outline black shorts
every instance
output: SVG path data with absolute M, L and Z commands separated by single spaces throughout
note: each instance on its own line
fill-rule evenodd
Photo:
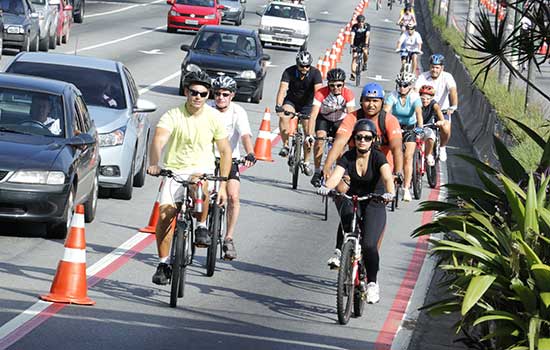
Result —
M 416 141 L 416 135 L 413 130 L 417 126 L 413 125 L 411 126 L 401 125 L 401 127 L 403 131 L 402 142 L 405 143 L 410 143 L 408 142 L 415 143 Z
M 337 122 L 330 121 L 319 115 L 316 120 L 315 131 L 322 130 L 324 130 L 327 134 L 327 136 L 331 137 L 335 137 L 335 135 L 339 127 L 343 120 L 335 121 Z
M 239 169 L 239 165 L 234 162 L 232 162 L 231 168 L 229 173 L 228 180 L 236 180 L 240 182 L 240 176 Z
M 283 102 L 283 105 L 287 104 L 288 105 L 292 106 L 295 110 L 297 112 L 302 113 L 306 115 L 310 115 L 312 108 L 312 104 L 305 105 L 301 104 L 300 104 L 289 99 L 285 98 Z

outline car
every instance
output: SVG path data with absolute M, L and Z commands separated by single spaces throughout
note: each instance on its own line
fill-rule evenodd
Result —
M 55 49 L 57 42 L 58 9 L 60 0 L 30 0 L 35 10 L 38 14 L 40 30 L 39 49 L 42 51 L 48 51 L 48 49 Z
M 167 32 L 174 33 L 179 29 L 186 30 L 192 30 L 196 31 L 205 25 L 221 25 L 223 5 L 219 4 L 218 0 L 167 0 L 167 3 L 171 5 L 167 18 Z
M 224 6 L 224 8 L 222 11 L 222 21 L 227 21 L 235 23 L 236 26 L 241 26 L 242 22 L 245 17 L 246 5 L 245 7 L 246 0 L 220 0 L 220 4 Z
M 149 140 L 152 127 L 146 114 L 156 111 L 156 105 L 139 97 L 137 86 L 130 72 L 122 63 L 117 61 L 84 56 L 47 53 L 19 53 L 6 68 L 6 72 L 24 74 L 69 82 L 74 84 L 81 92 L 98 129 L 101 161 L 99 172 L 100 195 L 123 199 L 131 199 L 134 187 L 141 187 L 145 184 Z
M 74 85 L 59 81 L 13 74 L 0 74 L 0 220 L 10 222 L 46 223 L 48 237 L 63 238 L 67 235 L 75 204 L 83 204 L 85 209 L 85 222 L 92 222 L 96 213 L 99 181 L 98 170 L 100 161 L 97 129 L 91 119 L 81 93 Z
M 225 26 L 204 26 L 198 32 L 191 45 L 181 44 L 181 50 L 188 52 L 181 65 L 181 75 L 179 93 L 184 95 L 184 81 L 186 74 L 192 71 L 204 70 L 212 78 L 222 75 L 230 76 L 236 80 L 238 89 L 236 94 L 238 99 L 259 103 L 262 98 L 264 81 L 266 73 L 266 62 L 270 59 L 270 55 L 264 54 L 258 35 L 255 30 Z
M 68 2 L 67 0 L 60 0 L 58 7 L 58 14 L 59 12 L 57 27 L 56 29 L 57 33 L 57 45 L 61 45 L 62 43 L 66 44 L 69 40 L 70 32 L 73 21 L 74 21 L 72 12 L 73 8 Z
M 3 39 L 3 48 L 13 48 L 22 51 L 38 51 L 39 47 L 39 36 L 40 32 L 39 21 L 39 14 L 35 12 L 33 7 L 29 0 L 0 0 L 0 11 L 1 9 L 4 24 Z
M 309 36 L 310 30 L 308 18 L 304 5 L 297 3 L 291 3 L 279 1 L 273 1 L 266 6 L 261 16 L 259 31 L 259 35 L 262 45 L 268 43 L 285 46 L 293 47 L 297 47 L 301 50 L 307 50 L 307 43 Z
M 83 23 L 84 19 L 85 7 L 85 0 L 68 0 L 68 4 L 71 5 L 72 9 L 72 14 L 75 23 Z

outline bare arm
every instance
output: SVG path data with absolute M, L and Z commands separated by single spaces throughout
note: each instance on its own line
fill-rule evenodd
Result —
M 160 172 L 160 168 L 158 164 L 160 160 L 162 150 L 167 143 L 170 138 L 171 132 L 167 129 L 156 127 L 155 134 L 151 143 L 151 147 L 149 155 L 149 166 L 147 172 L 152 175 L 158 175 Z
M 215 141 L 217 147 L 220 154 L 220 176 L 228 178 L 232 163 L 232 151 L 229 142 L 227 138 L 223 138 Z M 227 183 L 226 181 L 222 181 L 220 185 L 218 196 L 218 204 L 223 205 L 226 203 L 227 197 L 226 187 Z
M 450 106 L 458 106 L 458 96 L 457 89 L 458 88 L 454 87 L 450 89 L 450 93 L 449 97 L 450 101 Z
M 323 168 L 323 173 L 326 178 L 330 175 L 332 165 L 336 162 L 340 155 L 343 151 L 348 141 L 348 137 L 343 134 L 337 134 L 332 147 L 329 152 L 325 161 L 325 164 Z
M 322 83 L 318 83 L 314 85 L 314 92 L 316 92 L 322 87 Z
M 282 105 L 287 93 L 289 85 L 288 82 L 285 82 L 281 81 L 279 87 L 276 99 L 276 104 L 278 105 Z
M 316 119 L 320 110 L 320 106 L 314 104 L 311 111 L 310 115 L 309 126 L 309 130 L 307 134 L 310 135 L 314 135 L 315 133 L 315 129 Z
M 349 106 L 347 107 L 346 108 L 346 113 L 352 113 L 355 109 L 357 107 L 353 106 Z
M 246 135 L 242 135 L 241 140 L 246 153 L 248 154 L 250 153 L 254 153 L 254 147 L 253 147 L 251 135 L 247 134 Z
M 387 163 L 380 167 L 381 176 L 384 184 L 385 190 L 388 193 L 395 193 L 394 180 L 391 171 L 390 165 Z
M 391 150 L 393 156 L 394 164 L 394 170 L 397 174 L 397 172 L 403 173 L 403 163 L 402 138 L 398 137 L 396 137 L 389 141 L 390 150 Z
M 333 173 L 332 173 L 328 179 L 325 184 L 325 188 L 326 187 L 330 189 L 334 189 L 340 182 L 345 172 L 344 168 L 340 166 L 336 166 Z
M 422 109 L 421 105 L 420 105 L 415 108 L 415 112 L 417 121 L 417 127 L 423 127 L 423 120 Z
M 441 125 L 444 123 L 444 117 L 439 104 L 437 103 L 435 103 L 433 107 L 436 115 L 437 120 L 436 125 L 440 126 Z

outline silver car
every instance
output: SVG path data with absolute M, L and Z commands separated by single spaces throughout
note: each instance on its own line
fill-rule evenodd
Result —
M 245 6 L 246 0 L 220 0 L 219 3 L 225 7 L 222 11 L 222 21 L 227 21 L 234 22 L 236 26 L 240 26 L 245 16 L 246 7 Z
M 120 62 L 84 56 L 37 53 L 19 53 L 7 68 L 6 72 L 30 75 L 71 82 L 81 91 L 99 133 L 100 159 L 99 177 L 100 193 L 103 197 L 109 195 L 115 198 L 128 199 L 132 197 L 133 187 L 142 187 L 145 183 L 149 139 L 151 126 L 147 113 L 153 112 L 158 108 L 152 102 L 139 98 L 139 92 L 130 71 Z
M 38 15 L 40 30 L 39 49 L 42 51 L 48 51 L 48 49 L 55 49 L 57 41 L 57 37 L 58 11 L 60 0 L 30 0 L 34 8 Z

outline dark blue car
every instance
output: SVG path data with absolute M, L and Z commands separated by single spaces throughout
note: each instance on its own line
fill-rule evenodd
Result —
M 202 26 L 191 45 L 182 45 L 181 49 L 188 52 L 181 66 L 182 72 L 179 93 L 183 96 L 183 82 L 186 74 L 192 71 L 202 70 L 207 72 L 212 79 L 220 75 L 230 76 L 236 80 L 238 89 L 236 94 L 237 98 L 251 102 L 258 103 L 262 100 L 263 87 L 266 71 L 266 61 L 270 59 L 270 55 L 264 54 L 257 32 L 254 30 L 223 26 Z
M 48 236 L 55 238 L 62 238 L 66 236 L 75 205 L 82 203 L 85 207 L 85 221 L 90 222 L 95 218 L 98 190 L 98 172 L 99 160 L 97 132 L 80 92 L 74 85 L 59 81 L 4 73 L 0 75 L 0 226 L 6 221 L 47 223 Z

